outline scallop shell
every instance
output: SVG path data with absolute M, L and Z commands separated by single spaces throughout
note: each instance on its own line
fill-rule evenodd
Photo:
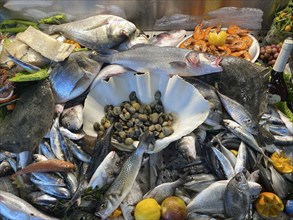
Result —
M 177 140 L 191 132 L 204 122 L 208 115 L 209 111 L 209 105 L 208 103 L 194 86 L 184 80 L 179 76 L 175 75 L 170 78 L 168 75 L 147 73 L 141 74 L 126 73 L 124 74 L 112 77 L 107 81 L 102 80 L 91 89 L 85 101 L 84 108 L 84 123 L 83 128 L 86 134 L 93 136 L 97 136 L 97 135 L 93 128 L 93 124 L 98 121 L 99 123 L 104 115 L 104 106 L 110 104 L 115 105 L 119 105 L 124 101 L 129 100 L 128 96 L 133 91 L 135 91 L 138 98 L 142 103 L 147 104 L 153 102 L 155 92 L 159 90 L 162 95 L 161 100 L 164 106 L 166 112 L 170 113 L 172 112 L 176 117 L 172 126 L 174 130 L 173 134 L 165 138 L 156 140 L 154 147 L 154 153 L 162 150 L 172 142 Z M 138 142 L 134 141 L 134 146 L 137 146 Z M 128 148 L 133 149 L 133 146 L 128 146 Z

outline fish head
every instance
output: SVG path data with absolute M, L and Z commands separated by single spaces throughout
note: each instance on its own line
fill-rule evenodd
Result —
M 118 174 L 120 171 L 122 165 L 122 161 L 121 159 L 115 151 L 111 151 L 109 154 L 110 161 L 109 166 L 111 167 L 109 167 L 111 171 L 112 174 Z
M 122 39 L 129 38 L 134 34 L 137 28 L 136 27 L 134 24 L 122 18 L 118 17 L 114 18 L 109 21 L 109 25 L 106 27 L 108 28 L 107 31 L 109 37 L 113 37 L 118 39 Z
M 223 70 L 221 66 L 219 64 L 222 58 L 219 56 L 214 55 L 212 54 L 204 53 L 196 51 L 191 51 L 187 53 L 185 57 L 185 61 L 187 65 L 188 66 L 193 69 L 194 68 L 195 70 L 200 69 L 204 69 L 206 73 L 207 72 L 211 73 L 216 72 L 220 72 Z
M 61 166 L 65 169 L 63 170 L 69 171 L 73 170 L 75 167 L 76 166 L 72 163 L 65 161 L 60 161 Z
M 244 190 L 248 190 L 248 184 L 246 179 L 243 173 L 244 172 L 240 172 L 236 174 L 232 180 L 234 179 L 235 183 L 236 184 L 238 189 L 242 190 L 240 191 Z
M 252 134 L 257 135 L 258 135 L 258 130 L 259 130 L 257 125 L 254 120 L 251 120 L 251 118 L 247 118 L 243 120 L 243 121 L 245 125 L 245 127 L 247 127 Z
M 102 219 L 106 219 L 117 207 L 115 205 L 115 201 L 118 201 L 118 196 L 114 194 L 110 194 L 105 197 L 105 198 L 100 204 L 97 209 L 95 213 L 95 215 L 101 217 Z

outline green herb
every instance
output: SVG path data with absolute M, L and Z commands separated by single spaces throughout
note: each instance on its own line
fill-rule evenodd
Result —
M 19 82 L 36 81 L 41 80 L 46 78 L 50 75 L 49 74 L 47 69 L 42 69 L 34 73 L 29 73 L 25 72 L 15 73 L 17 74 L 13 77 L 9 79 L 10 81 L 15 82 Z
M 293 121 L 293 114 L 287 105 L 287 102 L 279 102 L 274 105 L 289 118 L 292 123 Z
M 66 16 L 63 14 L 58 14 L 48 17 L 40 19 L 38 21 L 39 24 L 58 24 L 62 23 L 66 21 Z
M 17 33 L 25 31 L 29 26 L 33 26 L 34 28 L 38 29 L 37 24 L 37 23 L 29 21 L 24 20 L 20 20 L 8 19 L 0 23 L 0 32 L 5 33 Z

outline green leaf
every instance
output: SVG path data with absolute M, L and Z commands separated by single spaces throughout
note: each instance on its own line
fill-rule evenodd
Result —
M 24 72 L 18 73 L 17 72 L 15 76 L 9 79 L 10 81 L 15 82 L 19 82 L 36 81 L 41 80 L 46 78 L 50 75 L 49 74 L 47 69 L 42 69 L 34 73 L 30 73 Z
M 66 21 L 66 15 L 64 14 L 55 14 L 57 15 L 53 15 L 53 16 L 40 19 L 38 21 L 39 24 L 59 24 Z
M 292 123 L 293 121 L 293 114 L 287 105 L 287 102 L 279 102 L 274 105 L 281 111 L 289 118 Z

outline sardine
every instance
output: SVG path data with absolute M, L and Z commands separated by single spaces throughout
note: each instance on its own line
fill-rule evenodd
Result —
M 134 46 L 138 46 L 144 44 L 149 44 L 149 40 L 146 34 L 142 31 L 138 29 L 136 29 L 136 31 L 126 40 L 120 44 L 119 45 L 117 49 L 119 51 L 125 51 L 133 47 Z
M 185 177 L 183 177 L 176 180 L 177 181 L 163 183 L 159 185 L 152 189 L 143 196 L 143 198 L 152 198 L 156 200 L 159 204 L 166 198 L 175 194 L 175 191 L 177 187 L 181 185 L 185 181 Z
M 35 191 L 37 192 L 32 192 L 29 194 L 28 195 L 28 200 L 32 203 L 39 206 L 45 207 L 54 208 L 57 202 L 58 202 L 57 198 L 54 197 L 45 193 L 40 191 Z
M 28 72 L 31 73 L 37 72 L 37 71 L 41 70 L 40 68 L 31 64 L 25 62 L 19 59 L 18 59 L 12 55 L 6 50 L 7 54 L 8 52 L 8 57 L 16 64 Z
M 219 162 L 224 173 L 226 178 L 229 179 L 233 178 L 235 176 L 235 172 L 232 165 L 228 159 L 216 148 L 214 147 L 212 147 L 212 150 Z
M 22 199 L 10 193 L 2 191 L 0 191 L 0 215 L 1 215 L 9 219 L 13 219 L 17 220 L 22 219 L 33 219 L 54 220 L 58 220 L 57 218 L 51 217 L 44 214 L 34 207 L 29 203 Z
M 259 145 L 256 140 L 251 133 L 250 133 L 240 125 L 237 123 L 233 121 L 228 119 L 224 119 L 223 121 L 225 126 L 233 133 L 242 140 L 255 150 L 260 153 L 264 155 L 266 157 L 263 150 Z
M 246 170 L 246 161 L 247 155 L 246 146 L 244 142 L 242 141 L 241 140 L 241 144 L 240 144 L 237 157 L 235 167 L 234 166 L 235 173 L 239 173 L 244 171 L 245 168 Z
M 36 172 L 32 172 L 31 174 L 31 178 L 38 180 L 38 184 L 42 185 L 42 182 L 45 185 L 64 186 L 66 186 L 66 185 L 63 178 L 58 175 L 54 173 Z
M 69 162 L 68 162 L 61 160 L 49 160 L 45 161 L 42 161 L 34 163 L 33 163 L 18 171 L 13 175 L 19 175 L 34 172 L 68 172 L 74 169 L 75 167 L 75 165 Z
M 69 190 L 67 188 L 58 186 L 44 185 L 36 185 L 37 188 L 46 193 L 53 196 L 63 199 L 67 199 L 71 198 L 71 194 Z
M 98 15 L 75 21 L 58 25 L 53 25 L 48 28 L 49 29 L 44 31 L 50 34 L 55 33 L 60 33 L 67 38 L 75 41 L 84 46 L 93 50 L 99 50 L 103 49 L 110 48 L 122 42 L 129 37 L 135 32 L 136 28 L 134 24 L 120 17 L 112 15 L 104 15 Z
M 61 125 L 66 128 L 72 131 L 76 131 L 80 129 L 83 123 L 83 105 L 81 104 L 68 108 L 64 109 L 60 117 Z
M 65 61 L 57 63 L 52 70 L 49 77 L 51 83 L 55 98 L 56 103 L 64 103 L 75 98 L 79 96 L 87 90 L 100 70 L 102 63 L 93 60 L 94 52 L 90 51 L 79 51 L 71 54 Z
M 96 145 L 94 149 L 93 153 L 91 156 L 91 160 L 87 169 L 87 178 L 88 182 L 93 175 L 97 168 L 102 162 L 109 152 L 110 151 L 112 132 L 113 134 L 114 125 L 112 124 L 106 131 L 104 136 L 102 139 L 102 140 L 97 139 L 96 141 Z
M 57 159 L 62 160 L 64 160 L 64 156 L 61 147 L 60 139 L 58 130 L 59 126 L 59 117 L 55 118 L 55 119 L 50 131 L 50 143 L 51 149 L 55 155 Z
M 143 73 L 146 72 L 164 74 L 172 75 L 177 74 L 181 76 L 196 76 L 208 74 L 222 71 L 222 67 L 218 65 L 222 58 L 220 57 L 195 51 L 191 50 L 178 48 L 174 47 L 161 47 L 149 45 L 144 45 L 125 51 L 117 53 L 113 53 L 109 55 L 101 54 L 97 55 L 97 60 L 107 63 L 114 64 L 122 65 L 124 67 L 129 68 L 135 71 Z
M 34 154 L 33 157 L 34 161 L 37 162 L 48 160 L 49 159 L 45 156 L 41 154 Z
M 285 136 L 292 136 L 291 132 L 288 130 L 286 126 L 282 125 L 271 124 L 268 124 L 264 125 L 265 130 L 266 129 L 274 135 Z
M 95 215 L 99 216 L 102 218 L 107 218 L 120 204 L 128 194 L 131 190 L 131 189 L 140 169 L 144 153 L 148 150 L 149 144 L 153 141 L 154 135 L 150 135 L 147 131 L 142 136 L 137 148 L 127 159 L 124 163 L 119 174 L 109 188 L 105 194 L 102 202 L 100 206 L 96 209 Z
M 54 153 L 53 152 L 51 147 L 48 142 L 44 141 L 43 141 L 39 144 L 39 148 L 43 155 L 48 159 L 57 159 Z
M 160 47 L 169 46 L 176 46 L 183 40 L 186 35 L 186 30 L 180 29 L 182 30 L 174 30 L 163 32 L 149 39 L 149 44 L 156 46 L 162 46 Z
M 82 139 L 85 135 L 85 133 L 84 132 L 78 133 L 74 133 L 67 129 L 61 126 L 59 129 L 63 136 L 68 138 L 72 140 L 78 140 Z
M 112 183 L 120 171 L 121 167 L 121 160 L 117 153 L 115 151 L 111 151 L 105 158 L 95 171 L 88 184 L 88 187 L 92 187 L 93 189 L 98 188 L 96 189 L 101 189 L 104 185 Z
M 178 141 L 177 146 L 178 149 L 186 160 L 190 162 L 194 161 L 196 158 L 196 141 L 197 143 L 196 137 L 194 133 L 191 133 L 183 137 Z
M 241 220 L 245 218 L 249 210 L 250 204 L 250 199 L 249 186 L 245 177 L 243 173 L 241 172 L 235 175 L 228 183 L 224 193 L 224 201 L 225 215 L 228 217 L 232 217 L 230 218 Z
M 257 135 L 258 133 L 258 123 L 254 118 L 250 112 L 242 105 L 238 102 L 221 93 L 217 90 L 216 91 L 224 107 L 231 117 L 239 124 L 246 129 L 252 134 Z
M 78 187 L 78 181 L 76 175 L 72 172 L 67 172 L 69 173 L 64 173 L 62 174 L 67 185 L 67 187 L 71 194 L 74 194 L 76 191 Z
M 293 145 L 293 135 L 289 136 L 284 136 L 274 135 L 274 139 L 275 138 L 273 142 L 276 145 L 285 146 L 289 146 Z

